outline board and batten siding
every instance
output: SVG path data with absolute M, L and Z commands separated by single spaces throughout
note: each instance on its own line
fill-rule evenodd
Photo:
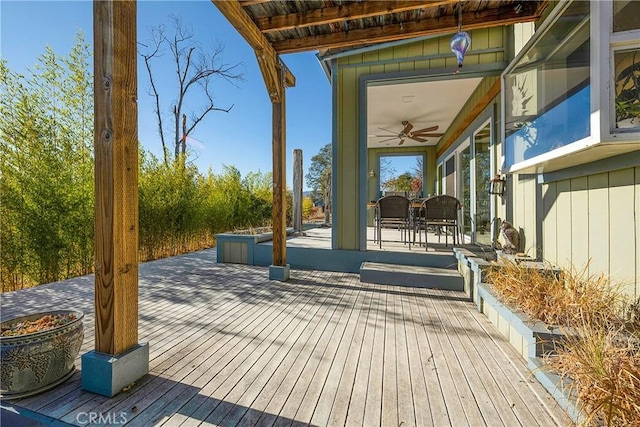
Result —
M 534 175 L 514 175 L 511 179 L 508 186 L 512 186 L 509 190 L 509 197 L 513 202 L 512 208 L 513 214 L 511 218 L 507 218 L 506 215 L 500 218 L 509 220 L 512 224 L 520 233 L 520 250 L 534 258 L 541 256 L 537 239 L 537 225 L 539 219 L 536 214 L 536 199 L 537 177 Z
M 450 35 L 425 39 L 414 42 L 346 56 L 336 59 L 336 99 L 335 124 L 336 130 L 334 172 L 337 184 L 333 214 L 336 249 L 359 250 L 359 226 L 360 210 L 367 206 L 360 206 L 360 185 L 359 181 L 360 171 L 359 123 L 360 118 L 359 103 L 359 80 L 361 76 L 387 74 L 392 78 L 397 78 L 397 73 L 425 71 L 427 77 L 429 70 L 457 69 L 457 62 L 450 49 Z M 484 64 L 502 63 L 508 59 L 502 49 L 509 37 L 508 29 L 500 27 L 470 31 L 472 45 L 465 58 L 465 66 Z M 428 159 L 427 170 L 431 169 L 435 170 L 435 157 Z
M 625 293 L 636 299 L 640 296 L 640 166 L 541 184 L 542 196 L 542 250 L 544 259 L 564 268 L 573 268 L 580 270 L 587 266 L 589 275 L 606 274 L 615 283 L 622 285 Z M 531 211 L 531 205 L 526 202 L 526 197 L 535 197 L 530 187 L 526 187 L 523 192 L 525 198 L 523 203 L 516 197 L 515 217 L 526 217 L 518 210 Z

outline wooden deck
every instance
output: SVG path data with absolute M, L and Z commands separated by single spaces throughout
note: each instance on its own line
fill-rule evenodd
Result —
M 568 425 L 568 419 L 526 369 L 523 362 L 462 293 L 365 284 L 354 274 L 295 270 L 287 283 L 269 281 L 267 268 L 216 263 L 214 249 L 144 264 L 140 268 L 140 341 L 150 341 L 151 372 L 129 390 L 111 399 L 81 391 L 79 371 L 67 382 L 46 393 L 9 403 L 69 424 L 86 425 L 88 414 L 100 414 L 119 425 L 142 426 L 250 425 L 445 426 L 539 426 Z M 52 308 L 76 307 L 86 312 L 84 352 L 93 349 L 93 276 L 89 276 L 2 295 L 3 317 Z

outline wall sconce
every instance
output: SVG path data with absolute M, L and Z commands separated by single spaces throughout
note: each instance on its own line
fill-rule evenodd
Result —
M 506 189 L 506 178 L 500 175 L 501 174 L 496 174 L 496 176 L 490 180 L 490 188 L 489 192 L 490 194 L 503 196 Z
M 376 173 L 375 170 L 371 169 L 369 172 L 369 176 L 370 178 L 374 178 L 376 177 Z

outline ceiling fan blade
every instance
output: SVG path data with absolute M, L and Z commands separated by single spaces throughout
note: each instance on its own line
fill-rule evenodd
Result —
M 412 137 L 440 137 L 444 135 L 444 133 L 425 133 L 421 134 L 412 134 Z
M 426 139 L 419 137 L 412 137 L 411 139 L 418 142 L 427 142 L 427 139 Z
M 398 138 L 396 137 L 392 137 L 384 140 L 378 141 L 378 143 L 382 143 L 396 139 Z
M 440 126 L 436 125 L 434 126 L 433 126 L 417 130 L 413 131 L 412 134 L 420 134 L 422 133 L 434 131 L 438 129 L 439 127 Z
M 392 135 L 386 134 L 388 135 L 368 135 L 368 137 L 387 137 L 391 138 L 389 137 L 397 138 L 397 135 L 395 134 L 390 134 Z
M 413 129 L 413 125 L 409 122 L 407 121 L 403 121 L 402 124 L 404 125 L 404 129 L 402 131 L 403 134 L 407 134 Z
M 391 130 L 379 127 L 377 128 L 385 131 L 390 132 L 395 135 L 398 135 L 398 132 L 396 131 Z
M 398 144 L 399 145 L 403 145 L 405 140 L 403 139 L 401 139 Z

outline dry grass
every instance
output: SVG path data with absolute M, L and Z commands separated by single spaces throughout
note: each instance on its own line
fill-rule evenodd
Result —
M 562 326 L 567 332 L 566 337 L 556 348 L 556 352 L 545 355 L 545 361 L 564 379 L 569 379 L 570 388 L 569 393 L 576 398 L 578 407 L 583 415 L 581 425 L 629 426 L 640 427 L 640 300 L 630 303 L 620 291 L 620 287 L 614 285 L 604 276 L 587 275 L 587 267 L 579 271 L 574 269 L 557 274 L 549 267 L 545 269 L 527 268 L 511 262 L 506 262 L 487 272 L 487 279 L 497 295 L 503 302 L 548 324 Z
M 587 426 L 595 425 L 618 426 L 640 426 L 640 329 L 631 330 L 623 325 L 607 328 L 600 324 L 594 324 L 585 318 L 583 324 L 574 330 L 574 335 L 568 337 L 556 354 L 545 358 L 547 363 L 564 378 L 570 379 L 570 394 L 576 397 L 580 410 L 584 417 L 581 424 Z
M 607 323 L 617 318 L 625 300 L 618 287 L 611 284 L 608 278 L 602 276 L 587 275 L 587 267 L 579 271 L 575 269 L 556 274 L 550 266 L 543 269 L 524 267 L 520 264 L 507 261 L 487 271 L 487 279 L 500 299 L 505 303 L 529 315 L 550 325 L 572 326 L 580 319 L 594 317 L 593 321 Z

